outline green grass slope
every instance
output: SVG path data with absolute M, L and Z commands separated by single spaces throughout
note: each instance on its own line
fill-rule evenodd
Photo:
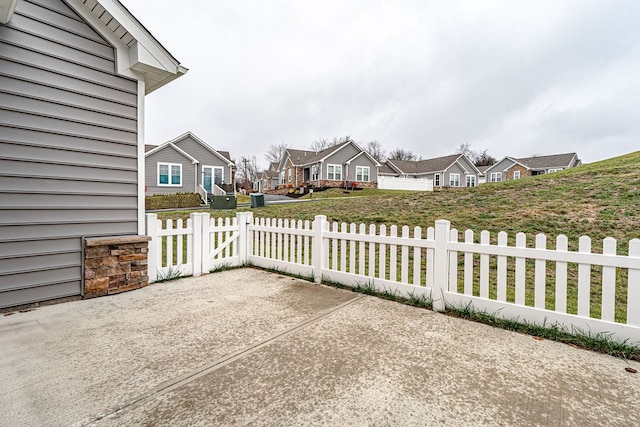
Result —
M 381 198 L 369 192 L 368 197 L 348 199 L 326 200 L 304 204 L 272 206 L 256 211 L 256 215 L 303 219 L 312 219 L 314 215 L 322 214 L 332 221 L 363 223 L 379 223 L 416 226 L 432 226 L 437 219 L 448 219 L 459 230 L 471 229 L 478 232 L 485 229 L 495 233 L 506 230 L 510 234 L 524 232 L 530 235 L 544 233 L 551 237 L 561 234 L 567 235 L 577 245 L 578 236 L 587 235 L 594 239 L 594 249 L 600 245 L 597 241 L 609 236 L 616 238 L 625 247 L 630 238 L 640 238 L 640 151 L 630 154 L 564 171 L 509 182 L 485 184 L 471 189 L 463 188 L 439 192 L 385 192 Z
M 448 219 L 457 230 L 491 231 L 494 241 L 497 231 L 507 231 L 512 240 L 516 232 L 524 232 L 531 236 L 544 232 L 549 238 L 549 246 L 553 247 L 552 239 L 560 233 L 569 236 L 571 249 L 576 249 L 579 236 L 586 235 L 592 238 L 594 251 L 599 251 L 602 239 L 609 236 L 617 239 L 621 253 L 626 253 L 629 239 L 640 238 L 640 151 L 630 154 L 564 171 L 508 182 L 485 184 L 475 188 L 462 188 L 438 192 L 424 192 L 365 190 L 345 194 L 341 189 L 323 193 L 323 199 L 308 203 L 269 206 L 253 210 L 256 216 L 311 220 L 316 215 L 326 215 L 330 221 L 354 223 L 420 226 L 424 228 L 433 225 L 437 219 Z M 173 218 L 184 215 L 176 212 L 160 216 Z M 236 213 L 211 213 L 227 217 Z

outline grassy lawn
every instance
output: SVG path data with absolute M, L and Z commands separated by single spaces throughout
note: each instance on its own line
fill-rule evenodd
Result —
M 516 232 L 525 232 L 531 241 L 536 233 L 544 233 L 551 238 L 563 233 L 570 239 L 570 249 L 574 250 L 581 234 L 592 237 L 594 251 L 598 250 L 602 239 L 608 236 L 618 239 L 619 252 L 626 253 L 629 239 L 640 237 L 640 151 L 620 157 L 587 165 L 570 170 L 508 182 L 485 184 L 475 188 L 463 188 L 432 192 L 418 192 L 366 189 L 347 192 L 337 189 L 314 193 L 312 203 L 273 205 L 257 209 L 239 208 L 239 211 L 253 211 L 256 216 L 312 220 L 316 214 L 326 215 L 329 221 L 354 223 L 420 226 L 424 228 L 433 225 L 437 219 L 448 219 L 460 232 L 470 228 L 478 234 L 482 230 L 490 230 L 494 239 L 497 232 L 506 230 L 512 239 Z M 191 211 L 173 211 L 159 213 L 159 219 L 187 218 Z M 235 216 L 235 211 L 209 211 L 216 217 Z

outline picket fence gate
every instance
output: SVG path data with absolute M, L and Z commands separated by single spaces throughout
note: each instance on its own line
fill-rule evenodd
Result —
M 186 222 L 167 220 L 164 226 L 155 214 L 147 214 L 147 233 L 150 237 L 148 264 L 150 282 L 181 276 L 198 276 L 223 267 L 251 265 L 306 277 L 318 283 L 327 281 L 353 287 L 369 286 L 381 292 L 388 291 L 407 297 L 424 297 L 432 300 L 434 310 L 441 311 L 450 306 L 490 313 L 497 317 L 542 325 L 556 325 L 570 332 L 607 335 L 616 340 L 640 346 L 640 239 L 630 240 L 627 255 L 618 255 L 616 239 L 604 238 L 602 253 L 592 253 L 590 237 L 581 236 L 577 252 L 568 250 L 568 238 L 562 235 L 556 238 L 555 250 L 547 248 L 547 237 L 542 234 L 536 235 L 534 247 L 528 247 L 525 233 L 515 235 L 515 246 L 509 246 L 507 232 L 497 233 L 497 244 L 491 244 L 490 233 L 482 230 L 478 243 L 472 230 L 466 230 L 462 237 L 446 220 L 439 220 L 424 233 L 420 227 L 402 227 L 329 223 L 325 216 L 319 215 L 312 221 L 264 218 L 254 218 L 252 212 L 240 212 L 233 218 L 212 219 L 208 213 L 193 213 Z M 616 307 L 623 309 L 624 319 L 616 318 Z M 594 310 L 593 299 L 599 302 Z

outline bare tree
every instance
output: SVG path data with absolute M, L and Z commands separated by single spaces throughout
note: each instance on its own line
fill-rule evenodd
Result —
M 490 166 L 496 163 L 497 163 L 497 159 L 492 156 L 488 153 L 488 149 L 484 149 L 484 150 L 476 154 L 474 164 L 476 166 Z
M 319 152 L 329 147 L 329 141 L 325 138 L 320 138 L 316 140 L 314 140 L 311 144 L 311 149 L 312 151 Z
M 408 150 L 407 150 L 400 148 L 396 148 L 389 153 L 389 159 L 392 160 L 414 161 L 418 160 L 418 159 L 417 155 Z
M 274 144 L 270 145 L 265 154 L 265 159 L 270 163 L 279 163 L 282 159 L 287 148 L 289 148 L 289 145 L 283 142 L 279 144 Z
M 348 141 L 351 139 L 350 134 L 342 137 L 334 137 L 330 140 L 325 138 L 321 138 L 314 140 L 311 144 L 311 150 L 317 152 L 324 150 L 331 147 Z
M 494 164 L 498 161 L 494 157 L 488 154 L 488 148 L 481 151 L 476 151 L 471 149 L 470 143 L 463 143 L 454 151 L 458 154 L 465 154 L 469 159 L 475 166 L 489 166 Z
M 455 153 L 458 154 L 464 154 L 468 157 L 470 158 L 475 154 L 471 148 L 471 144 L 467 142 L 466 143 L 462 143 L 459 147 L 456 148 Z
M 376 140 L 372 140 L 366 144 L 365 149 L 371 156 L 381 163 L 386 160 L 386 155 L 385 151 L 380 143 Z
M 252 187 L 252 183 L 258 179 L 258 173 L 259 171 L 256 156 L 252 156 L 250 157 L 243 157 L 239 160 L 234 161 L 236 165 L 237 170 L 236 175 L 236 181 L 241 187 L 245 189 L 249 189 Z

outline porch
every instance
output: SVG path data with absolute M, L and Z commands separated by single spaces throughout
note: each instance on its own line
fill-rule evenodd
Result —
M 255 269 L 244 268 L 151 285 L 143 289 L 107 297 L 48 306 L 0 318 L 0 374 L 4 380 L 0 396 L 0 425 L 277 425 L 603 425 L 638 425 L 640 414 L 634 407 L 640 387 L 637 376 L 624 371 L 626 366 L 638 364 L 440 314 Z

